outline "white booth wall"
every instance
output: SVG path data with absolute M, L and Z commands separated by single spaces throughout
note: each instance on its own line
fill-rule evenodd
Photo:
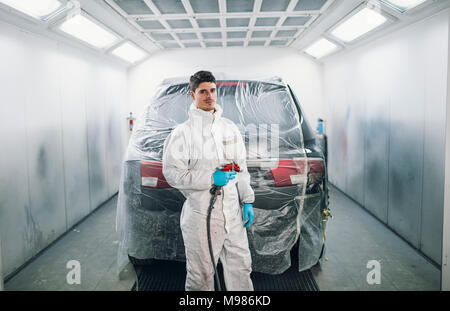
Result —
M 238 77 L 248 77 L 265 78 L 275 76 L 280 77 L 291 86 L 297 96 L 311 126 L 315 127 L 317 118 L 324 116 L 323 65 L 301 54 L 298 50 L 272 47 L 231 47 L 229 48 L 211 48 L 207 49 L 195 48 L 168 51 L 157 53 L 143 63 L 130 70 L 129 75 L 129 92 L 128 97 L 131 110 L 139 115 L 151 99 L 157 87 L 165 78 L 181 76 L 188 77 L 200 70 L 209 70 L 213 73 L 224 73 Z
M 329 142 L 329 178 L 331 182 L 365 208 L 411 244 L 439 264 L 441 260 L 443 194 L 444 189 L 445 114 L 447 88 L 448 32 L 449 12 L 445 10 L 431 17 L 408 26 L 368 44 L 350 51 L 332 56 L 325 60 L 324 73 L 327 131 Z
M 125 67 L 104 58 L 97 53 L 73 47 L 0 21 L 0 237 L 2 242 L 3 270 L 4 276 L 8 276 L 117 192 L 122 158 L 127 138 L 126 110 L 127 72 Z

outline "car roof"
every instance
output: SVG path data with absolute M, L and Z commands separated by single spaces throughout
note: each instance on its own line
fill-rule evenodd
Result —
M 283 79 L 277 76 L 257 78 L 240 77 L 237 75 L 230 75 L 222 73 L 217 73 L 219 74 L 215 74 L 216 81 L 248 81 L 274 84 L 282 86 L 288 85 L 283 81 Z M 160 85 L 168 85 L 166 86 L 184 84 L 189 82 L 190 77 L 184 76 L 176 77 L 166 78 Z

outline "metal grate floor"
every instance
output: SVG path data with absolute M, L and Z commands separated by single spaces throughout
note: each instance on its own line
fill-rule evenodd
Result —
M 134 291 L 184 291 L 185 278 L 186 276 L 185 262 L 155 260 L 149 265 L 137 265 L 135 258 L 130 258 L 135 268 L 138 278 L 138 282 L 135 282 L 131 290 Z M 320 291 L 310 270 L 299 272 L 297 270 L 297 266 L 293 264 L 287 271 L 280 275 L 271 275 L 255 272 L 251 274 L 255 291 Z M 220 262 L 218 268 L 222 288 L 226 289 L 223 279 L 223 271 Z

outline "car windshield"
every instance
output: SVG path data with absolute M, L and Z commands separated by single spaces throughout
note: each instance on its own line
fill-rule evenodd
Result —
M 275 135 L 279 136 L 279 144 L 275 145 L 282 150 L 291 149 L 302 149 L 301 136 L 301 111 L 297 108 L 288 88 L 284 85 L 255 81 L 217 81 L 217 104 L 223 108 L 223 117 L 230 119 L 239 127 L 248 148 L 253 134 L 261 139 L 261 135 L 268 138 L 267 152 L 270 152 L 271 142 Z M 136 127 L 133 134 L 135 143 L 147 155 L 151 154 L 151 158 L 161 158 L 164 141 L 168 134 L 179 124 L 187 121 L 189 108 L 193 101 L 189 94 L 189 84 L 181 84 L 161 86 Z M 304 131 L 307 135 L 311 135 L 309 131 Z M 311 137 L 305 137 L 306 141 Z M 262 155 L 253 155 L 257 157 Z

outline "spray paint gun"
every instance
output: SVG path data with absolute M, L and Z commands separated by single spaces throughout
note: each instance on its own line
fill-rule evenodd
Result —
M 226 172 L 234 171 L 232 172 L 240 172 L 240 167 L 234 162 L 227 164 L 222 166 L 217 169 L 221 169 L 219 170 Z M 218 195 L 222 194 L 221 193 L 222 186 L 218 186 L 214 185 L 210 190 L 210 193 L 213 195 L 217 194 Z
M 214 257 L 212 249 L 211 235 L 210 228 L 210 222 L 212 210 L 214 208 L 214 204 L 217 198 L 217 196 L 221 194 L 222 186 L 215 185 L 209 190 L 212 196 L 211 198 L 207 216 L 207 234 L 209 250 L 211 261 L 213 265 L 215 274 L 216 287 L 218 291 L 221 291 L 221 287 L 216 265 L 215 264 Z M 218 168 L 222 171 L 227 172 L 233 171 L 236 172 L 240 172 L 240 167 L 234 162 L 227 164 L 222 166 Z

